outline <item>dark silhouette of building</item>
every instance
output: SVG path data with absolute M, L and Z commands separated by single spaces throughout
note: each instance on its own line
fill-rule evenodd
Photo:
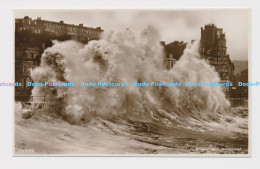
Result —
M 31 92 L 32 88 L 27 86 L 26 85 L 27 82 L 32 82 L 30 75 L 31 70 L 40 65 L 40 57 L 43 51 L 42 49 L 34 47 L 35 48 L 25 47 L 27 48 L 20 47 L 22 48 L 16 47 L 15 50 L 15 81 L 17 82 L 19 82 L 23 85 L 21 86 L 16 86 L 15 89 L 15 99 L 18 100 L 22 101 L 23 100 L 28 100 L 30 97 Z
M 184 43 L 182 40 L 181 42 L 177 41 L 172 42 L 166 45 L 165 42 L 162 41 L 161 44 L 162 45 L 164 46 L 165 57 L 166 67 L 167 69 L 171 69 L 174 65 L 180 58 L 183 54 L 183 52 L 186 47 L 187 43 Z
M 208 24 L 203 28 L 205 29 L 201 28 L 200 52 L 202 58 L 208 61 L 209 64 L 212 65 L 219 74 L 222 83 L 223 82 L 232 82 L 234 75 L 234 65 L 231 61 L 229 56 L 227 53 L 226 38 L 225 33 L 224 33 L 222 28 L 217 28 L 215 24 Z M 222 88 L 226 95 L 230 95 L 231 87 L 226 86 Z
M 100 27 L 95 28 L 85 27 L 81 24 L 77 25 L 70 24 L 66 24 L 62 21 L 58 22 L 43 20 L 39 17 L 36 19 L 29 18 L 30 17 L 26 16 L 22 18 L 15 19 L 15 82 L 18 82 L 22 84 L 22 86 L 15 86 L 15 100 L 20 101 L 28 101 L 30 97 L 32 88 L 26 86 L 27 82 L 32 82 L 30 75 L 31 70 L 40 65 L 41 56 L 44 50 L 48 47 L 52 46 L 52 40 L 57 40 L 61 41 L 68 40 L 75 40 L 85 44 L 92 40 L 96 40 L 100 38 L 100 36 L 103 31 Z
M 94 28 L 88 27 L 84 27 L 83 24 L 76 25 L 63 23 L 65 22 L 64 21 L 56 22 L 44 20 L 42 20 L 40 16 L 36 19 L 29 18 L 28 16 L 23 17 L 25 18 L 15 19 L 15 31 L 17 32 L 21 32 L 28 31 L 34 34 L 43 34 L 54 37 L 67 36 L 69 40 L 70 39 L 79 41 L 83 43 L 86 43 L 91 40 L 95 40 L 99 39 L 100 36 L 103 31 L 100 27 Z

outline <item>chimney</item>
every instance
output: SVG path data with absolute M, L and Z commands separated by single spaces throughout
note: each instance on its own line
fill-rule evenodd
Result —
M 65 21 L 60 21 L 61 24 L 65 23 L 63 22 Z
M 83 24 L 79 24 L 80 27 L 83 27 Z

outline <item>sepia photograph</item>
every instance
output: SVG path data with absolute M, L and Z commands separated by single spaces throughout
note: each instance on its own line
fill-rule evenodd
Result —
M 0 86 L 14 86 L 14 156 L 147 156 L 250 157 L 250 105 L 251 97 L 248 86 L 260 85 L 256 83 L 250 83 L 250 60 L 251 8 L 183 8 L 161 9 L 156 9 L 13 9 L 14 45 L 14 62 L 15 83 L 1 83 Z

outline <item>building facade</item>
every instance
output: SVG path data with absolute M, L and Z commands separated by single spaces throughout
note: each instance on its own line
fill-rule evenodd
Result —
M 56 22 L 44 20 L 42 20 L 40 16 L 36 19 L 29 18 L 28 16 L 23 17 L 25 18 L 15 19 L 15 31 L 17 32 L 30 31 L 31 33 L 38 34 L 47 34 L 56 37 L 64 35 L 69 37 L 69 39 L 75 40 L 84 43 L 86 43 L 91 40 L 95 40 L 99 39 L 103 31 L 100 27 L 94 28 L 88 27 L 84 27 L 83 24 L 76 25 L 63 23 L 65 22 L 64 21 Z
M 38 48 L 33 48 L 27 47 L 29 48 L 15 48 L 15 80 L 16 82 L 20 82 L 23 85 L 21 86 L 16 86 L 15 89 L 15 99 L 18 100 L 27 100 L 31 97 L 30 96 L 32 88 L 27 86 L 26 85 L 27 82 L 32 82 L 32 80 L 30 76 L 31 70 L 40 65 L 40 57 L 43 51 L 42 49 Z
M 217 28 L 215 24 L 208 24 L 203 28 L 201 28 L 200 52 L 202 58 L 208 61 L 209 64 L 213 66 L 218 73 L 221 80 L 221 82 L 231 82 L 233 81 L 234 73 L 234 64 L 231 62 L 230 57 L 227 53 L 226 38 L 225 33 L 224 33 L 222 28 Z M 229 95 L 231 91 L 231 87 L 229 87 L 225 86 L 224 88 L 223 86 L 223 90 L 226 95 Z
M 29 18 L 28 16 L 23 17 L 25 18 L 15 19 L 15 82 L 18 82 L 22 84 L 22 86 L 15 86 L 15 100 L 20 101 L 29 101 L 31 93 L 32 87 L 26 86 L 27 82 L 32 82 L 31 75 L 30 77 L 31 70 L 40 65 L 41 56 L 45 48 L 52 46 L 52 42 L 51 41 L 56 39 L 61 41 L 66 40 L 75 40 L 85 44 L 92 40 L 98 40 L 103 31 L 100 27 L 95 28 L 85 27 L 81 24 L 78 25 L 66 24 L 62 21 L 58 22 L 43 20 L 39 17 L 36 19 Z

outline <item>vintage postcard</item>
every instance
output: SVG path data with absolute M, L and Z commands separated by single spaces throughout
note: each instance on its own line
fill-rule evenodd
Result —
M 251 23 L 251 10 L 246 8 L 232 9 L 223 8 L 193 9 L 102 9 L 14 9 L 15 61 L 15 83 L 1 83 L 5 86 L 15 86 L 14 156 L 191 156 L 250 157 L 250 111 L 249 74 Z

